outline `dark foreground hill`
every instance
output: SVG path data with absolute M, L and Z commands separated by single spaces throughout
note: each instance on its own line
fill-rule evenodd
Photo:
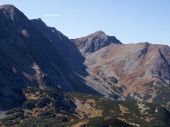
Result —
M 47 29 L 49 28 L 44 25 L 45 28 L 49 34 L 49 36 L 45 33 L 41 32 L 39 27 L 35 25 L 35 21 L 30 21 L 25 15 L 12 5 L 5 5 L 0 7 L 0 69 L 0 96 L 1 102 L 0 107 L 17 106 L 17 104 L 24 100 L 25 98 L 22 92 L 23 88 L 35 86 L 34 87 L 44 88 L 48 86 L 53 87 L 57 87 L 62 89 L 66 91 L 73 91 L 90 92 L 94 93 L 95 91 L 86 85 L 83 80 L 79 75 L 86 75 L 86 71 L 83 71 L 85 67 L 81 64 L 84 60 L 84 59 L 74 44 L 69 39 L 59 32 L 56 29 L 55 33 L 52 28 Z

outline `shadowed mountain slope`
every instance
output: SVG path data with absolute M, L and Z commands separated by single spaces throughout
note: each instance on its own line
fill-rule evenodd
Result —
M 67 63 L 69 63 L 69 66 L 79 74 L 83 75 L 87 75 L 87 74 L 84 69 L 85 69 L 85 66 L 83 66 L 84 59 L 85 59 L 81 54 L 74 43 L 68 38 L 55 28 L 53 27 L 49 27 L 40 19 L 33 19 L 31 21 L 49 40 L 57 50 L 58 51 L 59 51 L 62 57 L 65 58 Z
M 24 99 L 24 97 L 21 90 L 28 86 L 34 86 L 44 88 L 47 86 L 54 87 L 58 87 L 66 91 L 96 92 L 89 87 L 85 85 L 83 79 L 76 73 L 86 73 L 82 71 L 84 67 L 70 59 L 72 55 L 76 60 L 81 59 L 78 63 L 82 63 L 83 58 L 72 42 L 67 39 L 64 35 L 60 34 L 61 38 L 55 41 L 56 42 L 51 42 L 49 38 L 46 36 L 36 27 L 32 23 L 25 15 L 12 5 L 5 5 L 0 7 L 0 69 L 1 67 L 0 76 L 0 87 L 1 85 L 0 92 L 1 96 L 0 97 L 2 101 L 1 105 L 6 105 L 6 104 L 10 105 L 15 104 L 11 100 L 17 99 L 19 102 Z M 69 44 L 70 49 L 69 47 L 64 48 L 64 46 L 56 43 L 63 43 Z M 69 49 L 69 51 L 64 51 L 64 49 Z M 68 54 L 69 56 L 68 58 L 64 57 Z M 73 51 L 70 50 L 73 49 Z

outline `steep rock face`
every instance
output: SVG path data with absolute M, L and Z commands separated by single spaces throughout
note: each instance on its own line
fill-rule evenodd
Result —
M 111 36 L 106 35 L 103 31 L 98 31 L 94 33 L 84 37 L 75 39 L 73 40 L 77 47 L 79 48 L 83 55 L 90 53 L 92 53 L 102 48 L 111 44 L 123 44 L 117 39 L 115 38 L 117 37 Z
M 74 43 L 59 31 L 55 28 L 53 27 L 49 27 L 40 19 L 33 19 L 31 21 L 49 40 L 61 55 L 61 56 L 65 58 L 67 63 L 69 63 L 69 66 L 79 74 L 84 75 L 88 74 L 84 71 L 85 66 L 83 66 L 84 58 L 79 51 Z
M 47 86 L 59 87 L 67 91 L 94 91 L 83 83 L 83 79 L 79 77 L 74 68 L 73 64 L 69 65 L 68 61 L 61 55 L 61 51 L 59 51 L 47 37 L 35 27 L 25 15 L 12 5 L 5 5 L 0 7 L 0 66 L 1 69 L 0 74 L 0 94 L 2 95 L 0 98 L 3 101 L 0 106 L 8 104 L 8 105 L 12 106 L 12 100 L 16 101 L 15 99 L 20 99 L 17 101 L 23 101 L 24 97 L 21 90 L 28 86 L 34 86 L 43 88 Z M 75 59 L 82 59 L 81 55 L 75 55 Z M 63 42 L 60 40 L 61 44 Z

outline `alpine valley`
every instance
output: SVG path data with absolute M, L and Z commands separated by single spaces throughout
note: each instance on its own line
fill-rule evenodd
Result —
M 153 44 L 145 42 L 134 44 L 124 44 L 114 36 L 110 36 L 101 31 L 96 32 L 86 36 L 74 39 L 70 39 L 55 28 L 47 26 L 41 19 L 36 19 L 30 20 L 19 10 L 14 5 L 1 5 L 0 8 L 0 126 L 5 127 L 170 127 L 170 49 L 169 45 Z

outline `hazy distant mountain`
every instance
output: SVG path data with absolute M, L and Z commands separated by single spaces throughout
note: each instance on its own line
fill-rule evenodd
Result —
M 87 36 L 75 39 L 73 39 L 73 40 L 82 53 L 83 55 L 94 52 L 102 48 L 111 44 L 123 44 L 117 39 L 115 38 L 117 37 L 111 36 L 106 35 L 103 31 L 98 31 L 94 33 Z

